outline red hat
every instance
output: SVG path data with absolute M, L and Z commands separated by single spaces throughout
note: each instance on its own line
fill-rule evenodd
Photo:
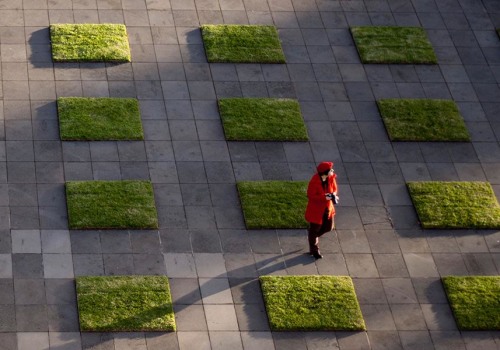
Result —
M 331 162 L 322 162 L 317 166 L 317 170 L 320 174 L 328 171 L 333 168 L 333 163 Z

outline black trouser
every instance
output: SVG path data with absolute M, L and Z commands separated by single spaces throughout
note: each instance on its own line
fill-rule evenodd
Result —
M 308 234 L 308 238 L 310 250 L 310 254 L 319 253 L 319 237 L 326 233 L 331 231 L 334 227 L 334 216 L 328 219 L 328 210 L 326 210 L 323 216 L 322 220 L 322 224 L 318 224 L 312 223 L 309 224 Z

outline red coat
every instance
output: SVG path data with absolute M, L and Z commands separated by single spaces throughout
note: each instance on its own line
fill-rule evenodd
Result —
M 308 201 L 305 216 L 306 221 L 317 224 L 322 224 L 323 215 L 326 209 L 328 209 L 328 217 L 331 218 L 335 213 L 335 209 L 332 201 L 326 199 L 326 193 L 330 193 L 337 192 L 336 173 L 327 177 L 327 188 L 325 192 L 319 174 L 314 174 L 309 183 L 307 191 Z

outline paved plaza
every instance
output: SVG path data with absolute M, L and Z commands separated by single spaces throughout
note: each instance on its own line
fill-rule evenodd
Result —
M 98 350 L 195 350 L 412 349 L 500 350 L 500 332 L 460 332 L 457 327 L 439 277 L 450 275 L 498 275 L 500 271 L 500 230 L 422 230 L 406 187 L 406 181 L 489 181 L 500 199 L 500 40 L 494 28 L 500 27 L 500 0 L 0 0 L 1 108 L 0 115 L 0 350 Z M 241 180 L 309 180 L 319 161 L 334 161 L 339 185 L 336 230 L 320 240 L 323 259 L 315 261 L 307 253 L 307 230 L 246 230 L 236 186 Z M 74 277 L 91 275 L 168 275 L 178 332 L 166 333 L 80 333 Z M 367 332 L 270 332 L 258 279 L 259 275 L 351 275 L 366 324 Z M 80 231 L 68 229 L 64 182 L 74 180 L 128 180 L 133 179 L 152 181 L 161 229 L 133 231 Z M 138 98 L 146 141 L 60 142 L 56 100 L 57 96 L 130 97 Z M 217 106 L 218 97 L 282 97 L 298 99 L 309 134 L 310 142 L 226 142 Z M 390 142 L 375 101 L 381 98 L 434 98 L 455 100 L 466 123 L 473 142 L 443 143 Z M 132 63 L 52 63 L 48 25 L 56 23 L 125 23 L 132 54 Z M 207 64 L 199 24 L 274 24 L 278 29 L 287 64 Z M 438 58 L 438 65 L 362 65 L 348 27 L 360 25 L 420 26 L 426 30 Z

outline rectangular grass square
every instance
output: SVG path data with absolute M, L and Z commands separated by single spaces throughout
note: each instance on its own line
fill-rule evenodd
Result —
M 201 29 L 203 41 L 208 62 L 214 63 L 218 62 L 241 63 L 285 63 L 285 57 L 282 49 L 277 30 L 274 26 L 262 25 L 202 25 Z
M 133 98 L 94 98 L 72 97 L 62 97 L 57 100 L 60 134 L 61 140 L 143 140 L 144 137 L 140 114 L 138 101 Z
M 50 27 L 50 35 L 52 50 L 52 57 L 54 61 L 75 62 L 95 61 L 96 62 L 130 62 L 131 58 L 129 43 L 125 25 L 121 24 L 52 24 Z
M 300 110 L 299 104 L 296 100 L 288 99 L 264 98 L 225 98 L 218 101 L 220 113 L 223 124 L 225 135 L 227 140 L 245 141 L 308 141 L 308 136 L 307 131 Z
M 307 204 L 307 182 L 299 181 L 247 181 L 237 183 L 239 195 L 247 229 L 274 229 L 297 228 L 307 228 L 307 223 L 305 220 L 304 215 Z
M 500 228 L 500 207 L 490 184 L 486 182 L 411 182 L 407 183 L 410 195 L 418 215 L 421 224 L 423 228 L 481 229 L 496 229 Z
M 260 280 L 271 330 L 276 331 L 300 331 L 365 330 L 365 325 L 351 278 L 344 276 L 318 276 L 261 276 Z
M 153 229 L 158 228 L 158 221 L 152 185 L 149 181 L 71 181 L 66 183 L 66 195 L 69 225 L 69 229 Z
M 104 277 L 87 276 L 76 278 L 76 288 L 80 327 L 80 331 L 109 332 L 132 331 L 136 332 L 147 331 L 175 331 L 176 329 L 168 278 L 164 276 L 108 276 Z
M 424 29 L 417 27 L 372 26 L 362 26 L 360 27 L 351 27 L 351 32 L 353 36 L 358 52 L 363 63 L 407 64 L 437 64 L 437 59 L 431 44 Z
M 391 141 L 470 141 L 470 137 L 465 124 L 454 101 L 449 100 L 427 99 L 384 99 L 376 101 Z
M 500 330 L 500 276 L 448 276 L 442 278 L 445 290 L 452 310 L 459 329 L 464 331 L 477 330 Z

